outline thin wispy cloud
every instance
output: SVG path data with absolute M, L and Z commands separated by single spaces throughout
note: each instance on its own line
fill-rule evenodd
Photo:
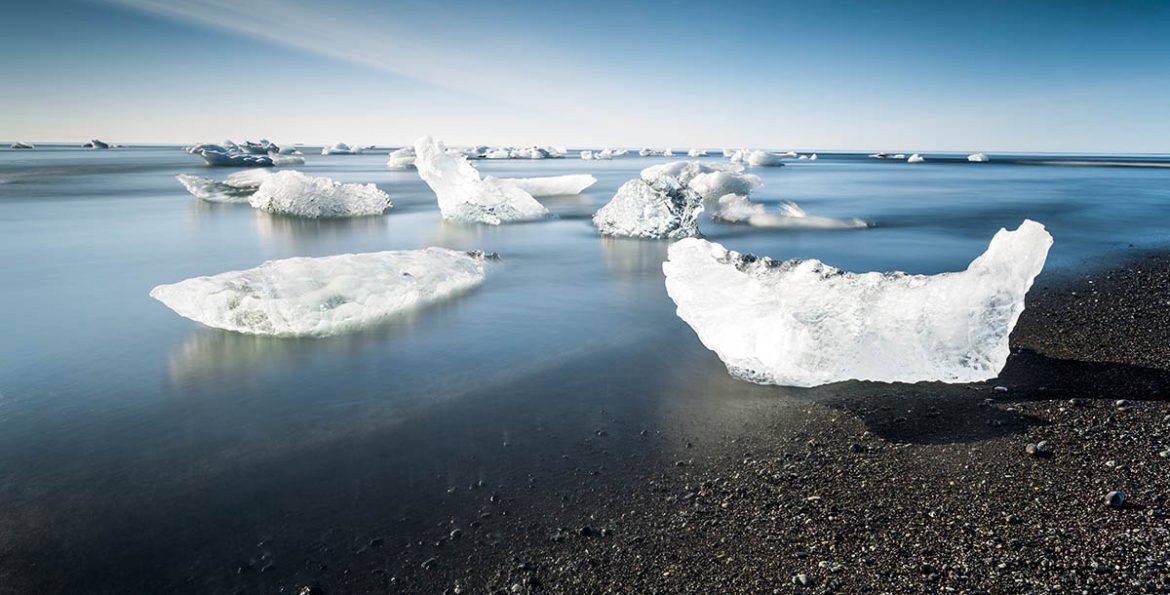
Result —
M 252 0 L 243 3 L 230 0 L 186 0 L 182 3 L 163 0 L 100 0 L 108 4 L 180 22 L 227 32 L 253 39 L 362 66 L 481 98 L 527 108 L 573 110 L 576 102 L 559 100 L 563 95 L 548 94 L 550 77 L 563 84 L 568 78 L 562 70 L 526 62 L 522 72 L 470 45 L 472 40 L 444 39 L 439 30 L 416 12 L 396 11 L 390 13 L 369 11 L 367 7 L 329 3 L 277 0 Z

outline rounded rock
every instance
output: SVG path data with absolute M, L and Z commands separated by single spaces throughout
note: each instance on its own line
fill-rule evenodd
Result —
M 1106 505 L 1112 508 L 1120 508 L 1126 503 L 1126 495 L 1120 491 L 1110 491 L 1105 497 L 1105 501 Z

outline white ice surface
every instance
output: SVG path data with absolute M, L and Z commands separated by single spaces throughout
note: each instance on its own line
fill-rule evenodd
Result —
M 255 193 L 248 200 L 254 208 L 273 213 L 309 218 L 328 218 L 379 215 L 392 206 L 389 196 L 372 184 L 343 184 L 324 177 L 309 177 L 294 169 L 273 174 L 265 178 Z
M 1052 239 L 1042 225 L 1026 219 L 1016 231 L 999 230 L 985 253 L 973 261 L 965 271 L 927 276 L 894 272 L 848 273 L 814 260 L 779 261 L 742 255 L 706 240 L 686 239 L 671 245 L 664 267 L 667 292 L 677 305 L 677 314 L 694 329 L 702 343 L 718 355 L 733 376 L 756 383 L 807 387 L 852 379 L 891 382 L 941 381 L 951 383 L 986 381 L 999 375 L 1009 355 L 1009 336 L 1023 310 L 1026 293 L 1043 267 Z
M 415 152 L 413 147 L 403 147 L 389 153 L 389 158 L 386 164 L 389 169 L 398 170 L 413 169 L 415 166 Z
M 189 279 L 173 284 L 156 286 L 149 294 L 182 316 L 211 327 L 243 333 L 284 337 L 324 337 L 358 330 L 379 324 L 400 313 L 460 294 L 482 283 L 485 276 L 484 256 L 480 253 L 468 253 L 439 248 L 417 250 L 351 254 L 313 258 L 303 257 L 269 261 L 255 268 Z
M 548 210 L 524 190 L 495 179 L 482 180 L 478 171 L 464 157 L 450 155 L 440 143 L 429 137 L 424 137 L 415 142 L 416 159 L 415 164 L 420 176 L 436 194 L 439 207 L 444 219 L 472 223 L 483 223 L 495 225 L 506 222 L 533 220 L 545 217 L 549 214 Z
M 920 163 L 926 160 L 919 154 L 915 153 L 910 156 L 907 160 L 908 163 Z
M 762 187 L 763 183 L 759 176 L 729 171 L 715 171 L 695 175 L 687 185 L 699 193 L 706 200 L 714 200 L 728 194 L 749 195 L 752 191 Z
M 749 166 L 756 167 L 783 166 L 782 157 L 776 154 L 757 150 L 748 154 L 744 160 Z
M 983 153 L 976 153 L 968 155 L 967 160 L 970 162 L 988 162 L 989 160 L 988 156 Z
M 698 215 L 703 211 L 702 200 L 698 193 L 681 184 L 673 177 L 663 176 L 651 182 L 640 178 L 628 181 L 620 187 L 613 199 L 594 214 L 593 221 L 602 235 L 663 239 L 674 239 L 698 235 Z

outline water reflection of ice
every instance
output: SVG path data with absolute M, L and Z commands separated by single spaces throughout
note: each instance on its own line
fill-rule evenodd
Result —
M 355 233 L 379 231 L 386 227 L 386 216 L 372 216 L 324 219 L 308 219 L 296 217 L 277 215 L 256 211 L 253 218 L 257 232 L 264 240 L 279 241 L 290 241 L 294 243 L 318 241 L 323 238 L 345 238 Z

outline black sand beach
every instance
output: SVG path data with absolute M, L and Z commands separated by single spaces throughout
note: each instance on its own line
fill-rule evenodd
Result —
M 28 492 L 19 517 L 5 517 L 1 593 L 654 593 L 1160 592 L 1169 589 L 1170 403 L 1170 355 L 1163 316 L 1170 257 L 1142 252 L 1120 265 L 1056 281 L 1040 277 L 1013 338 L 1014 352 L 999 380 L 978 385 L 844 383 L 805 391 L 752 385 L 718 373 L 719 360 L 674 361 L 667 351 L 652 365 L 631 369 L 622 350 L 597 354 L 581 370 L 611 369 L 611 377 L 558 372 L 556 386 L 540 373 L 503 393 L 488 383 L 461 406 L 463 419 L 439 407 L 431 422 L 306 443 L 293 464 L 279 458 L 212 473 L 197 466 L 163 474 L 113 500 L 86 485 L 65 496 Z M 680 365 L 711 381 L 709 403 L 632 400 L 617 411 L 582 397 L 558 418 L 540 417 L 533 404 L 557 394 L 600 395 L 610 390 L 671 391 L 663 371 Z M 506 427 L 478 427 L 469 420 L 490 416 L 514 420 Z M 1107 493 L 1124 492 L 1124 504 L 1107 507 Z M 670 340 L 693 341 L 683 327 Z

